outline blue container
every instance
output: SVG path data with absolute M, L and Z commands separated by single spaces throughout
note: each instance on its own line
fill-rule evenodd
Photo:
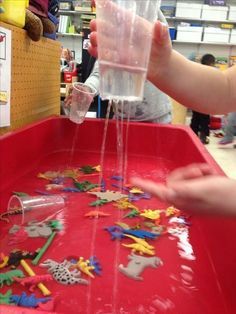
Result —
M 176 39 L 176 35 L 177 31 L 175 28 L 169 28 L 169 32 L 171 40 L 175 40 Z

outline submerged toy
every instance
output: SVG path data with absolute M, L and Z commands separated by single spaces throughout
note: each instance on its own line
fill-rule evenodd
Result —
M 143 246 L 148 249 L 153 250 L 154 248 L 155 247 L 151 245 L 143 239 L 138 238 L 127 234 L 125 234 L 125 236 L 130 238 L 132 239 L 137 243 Z
M 124 246 L 128 248 L 131 248 L 132 250 L 132 252 L 138 252 L 142 255 L 143 254 L 151 255 L 155 255 L 155 253 L 153 249 L 150 249 L 146 247 L 141 244 L 137 243 L 134 243 L 130 244 L 121 244 Z
M 1 214 L 0 215 L 0 220 L 5 221 L 8 223 L 9 223 L 9 218 L 6 217 L 13 215 L 22 214 L 22 209 L 17 207 L 17 208 L 12 209 L 8 211 Z
M 98 200 L 97 200 L 93 202 L 92 201 L 89 205 L 93 207 L 97 206 L 101 206 L 109 202 L 105 199 L 100 199 Z
M 21 285 L 26 286 L 29 288 L 29 291 L 33 292 L 35 288 L 40 282 L 44 282 L 45 281 L 47 282 L 52 280 L 53 279 L 51 275 L 49 274 L 45 274 L 47 275 L 36 275 L 24 278 L 14 278 L 16 282 L 20 283 Z
M 24 276 L 23 272 L 20 270 L 13 270 L 3 273 L 0 274 L 0 288 L 2 288 L 4 284 L 8 285 L 8 286 L 12 284 L 15 280 L 15 279 L 19 278 L 23 278 Z
M 84 260 L 84 258 L 82 257 L 80 257 L 76 264 L 73 267 L 72 265 L 73 270 L 75 268 L 77 268 L 84 273 L 92 278 L 94 278 L 94 276 L 91 271 L 91 270 L 95 269 L 93 268 L 95 267 L 90 265 L 90 261 L 88 260 Z
M 40 303 L 45 303 L 51 300 L 51 298 L 50 297 L 40 298 L 36 298 L 34 294 L 32 294 L 28 296 L 26 296 L 28 295 L 24 292 L 23 291 L 21 295 L 11 295 L 10 298 L 10 302 L 15 304 L 19 306 L 22 306 L 32 308 L 40 307 Z
M 160 210 L 144 209 L 142 213 L 140 213 L 140 216 L 153 220 L 161 219 L 160 218 L 161 211 Z
M 38 252 L 37 249 L 35 252 L 31 252 L 18 250 L 14 250 L 10 252 L 9 256 L 5 256 L 4 252 L 0 254 L 2 262 L 0 265 L 0 268 L 8 267 L 15 268 L 20 265 L 20 261 L 23 259 L 33 259 L 37 256 Z
M 92 266 L 93 266 L 93 270 L 97 275 L 101 275 L 102 268 L 100 263 L 96 257 L 97 256 L 93 256 L 91 257 L 90 257 L 89 261 L 89 265 Z
M 87 285 L 88 283 L 87 279 L 82 279 L 80 276 L 80 272 L 76 269 L 75 268 L 72 272 L 68 269 L 75 265 L 74 264 L 66 260 L 65 260 L 61 263 L 59 263 L 53 260 L 49 259 L 48 259 L 39 265 L 42 267 L 48 268 L 48 272 L 52 274 L 53 278 L 58 282 L 65 285 L 69 285 L 78 283 Z
M 11 289 L 9 290 L 4 294 L 1 294 L 0 292 L 0 304 L 10 304 L 10 298 L 12 294 L 12 290 Z
M 125 268 L 121 263 L 118 267 L 119 271 L 121 272 L 128 277 L 129 277 L 136 280 L 143 280 L 143 279 L 140 275 L 146 267 L 151 267 L 155 268 L 161 265 L 162 265 L 162 263 L 161 259 L 155 256 L 156 257 L 146 257 L 140 256 L 134 254 L 128 255 L 128 259 L 130 260 Z
M 25 260 L 22 259 L 20 262 L 21 265 L 24 269 L 26 273 L 30 276 L 34 276 L 36 275 L 32 269 L 30 267 Z M 43 283 L 39 282 L 38 284 L 37 282 L 37 286 L 43 294 L 45 296 L 50 295 L 51 293 Z
M 89 194 L 92 194 L 97 196 L 98 198 L 107 200 L 109 202 L 115 201 L 119 200 L 123 198 L 127 198 L 127 195 L 125 194 L 119 193 L 121 192 L 111 191 L 108 190 L 104 192 L 89 192 Z
M 84 216 L 87 217 L 92 218 L 107 217 L 111 215 L 102 211 L 98 211 L 94 210 L 95 211 L 91 211 L 85 214 Z
M 98 187 L 98 184 L 94 184 L 89 181 L 86 180 L 81 182 L 75 181 L 74 182 L 75 187 L 79 189 L 80 191 L 84 191 L 85 192 Z

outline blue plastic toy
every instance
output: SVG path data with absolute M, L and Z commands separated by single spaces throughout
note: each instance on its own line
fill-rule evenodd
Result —
M 32 294 L 28 296 L 26 296 L 28 295 L 24 292 L 23 291 L 21 295 L 11 295 L 10 298 L 10 302 L 15 304 L 16 305 L 31 308 L 35 308 L 40 305 L 38 304 L 40 303 L 45 303 L 51 300 L 51 298 L 50 297 L 40 298 L 36 298 L 34 294 Z

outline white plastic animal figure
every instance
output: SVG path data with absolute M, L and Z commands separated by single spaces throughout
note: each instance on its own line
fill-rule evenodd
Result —
M 130 260 L 125 268 L 124 264 L 123 266 L 121 263 L 118 267 L 120 271 L 121 272 L 128 277 L 129 277 L 136 280 L 143 280 L 143 279 L 140 275 L 146 267 L 151 267 L 155 268 L 163 264 L 160 258 L 156 257 L 157 256 L 151 257 L 147 257 L 141 256 L 134 254 L 130 254 L 132 255 L 128 255 L 128 259 Z

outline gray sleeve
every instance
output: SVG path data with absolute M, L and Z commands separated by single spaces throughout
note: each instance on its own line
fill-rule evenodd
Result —
M 96 95 L 100 94 L 99 93 L 99 68 L 98 61 L 96 61 L 94 65 L 93 69 L 91 73 L 85 82 L 86 85 L 92 88 L 96 89 Z

